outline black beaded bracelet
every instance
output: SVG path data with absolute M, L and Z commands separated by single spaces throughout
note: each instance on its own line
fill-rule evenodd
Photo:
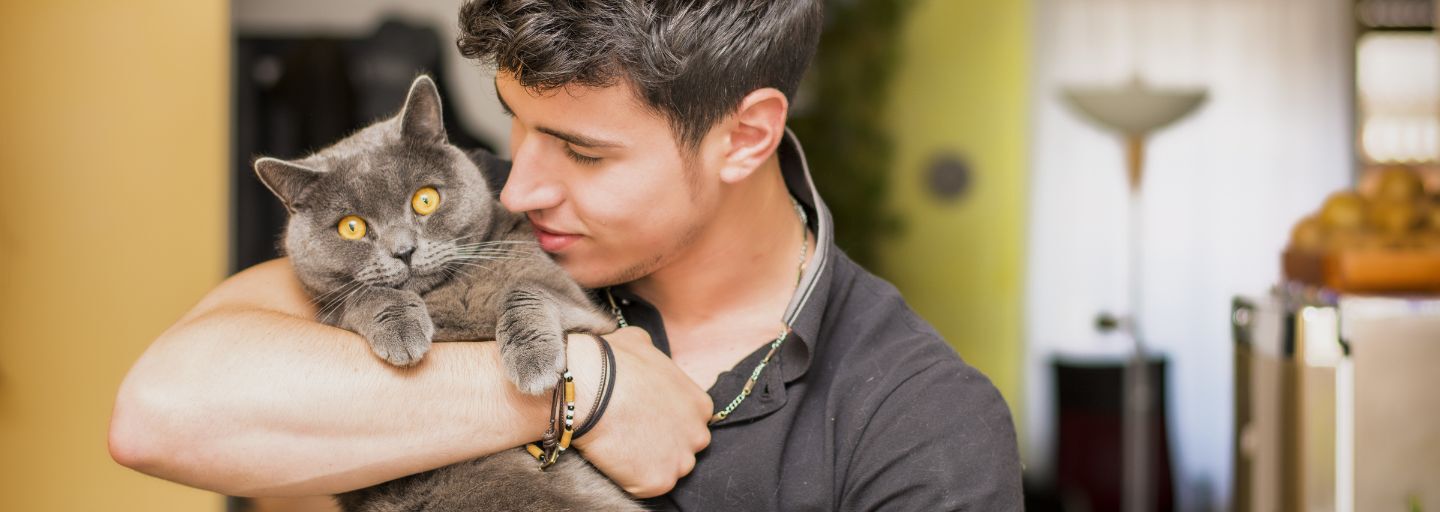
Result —
M 616 378 L 616 359 L 611 346 L 603 337 L 592 333 L 590 334 L 601 348 L 602 369 L 598 385 L 596 398 L 590 413 L 585 421 L 575 433 L 575 438 L 579 438 L 587 433 L 596 425 L 607 408 L 610 397 L 613 391 Z

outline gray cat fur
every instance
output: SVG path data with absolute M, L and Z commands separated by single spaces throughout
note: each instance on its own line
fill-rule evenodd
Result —
M 502 363 L 510 380 L 524 393 L 539 394 L 554 386 L 564 362 L 566 332 L 608 333 L 615 328 L 613 320 L 596 308 L 577 284 L 537 246 L 526 216 L 506 211 L 493 196 L 476 164 L 445 138 L 438 91 L 428 76 L 415 79 L 401 112 L 298 161 L 259 158 L 254 165 L 260 180 L 282 200 L 290 214 L 282 245 L 306 291 L 315 299 L 320 321 L 356 332 L 366 338 L 375 354 L 396 367 L 418 364 L 434 341 L 496 340 L 501 345 Z M 439 510 L 641 510 L 620 489 L 572 453 L 544 472 L 524 449 L 516 449 L 340 495 L 338 499 L 347 512 Z M 426 217 L 411 210 L 411 195 L 426 185 L 439 190 L 439 207 Z M 359 215 L 369 227 L 360 240 L 342 239 L 337 231 L 340 219 Z

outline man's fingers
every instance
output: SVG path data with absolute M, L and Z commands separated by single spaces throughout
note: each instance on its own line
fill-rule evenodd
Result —
M 683 458 L 678 476 L 683 477 L 691 472 L 695 466 L 696 462 L 696 457 L 692 456 Z
M 706 429 L 700 429 L 696 437 L 694 444 L 692 444 L 692 451 L 697 452 L 701 451 L 708 447 L 711 440 L 711 435 L 709 429 L 705 428 Z
M 638 498 L 649 498 L 664 495 L 672 490 L 678 478 L 651 478 L 644 481 L 638 485 L 625 487 L 626 492 Z

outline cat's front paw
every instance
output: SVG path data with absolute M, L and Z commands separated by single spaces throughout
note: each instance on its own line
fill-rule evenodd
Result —
M 375 314 L 374 323 L 375 327 L 370 334 L 369 340 L 374 353 L 391 364 L 400 367 L 412 366 L 420 361 L 430 348 L 435 329 L 424 303 L 418 299 L 387 306 Z
M 547 331 L 536 329 L 524 329 L 509 337 L 502 331 L 499 335 L 502 348 L 502 360 L 509 378 L 521 392 L 538 396 L 556 384 L 559 376 L 565 367 L 565 354 L 564 333 L 559 331 Z

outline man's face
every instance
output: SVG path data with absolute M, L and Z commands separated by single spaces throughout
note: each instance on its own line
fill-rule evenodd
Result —
M 507 210 L 527 213 L 542 247 L 578 282 L 591 288 L 627 282 L 647 275 L 676 258 L 696 239 L 717 202 L 718 184 L 707 167 L 717 158 L 707 156 L 708 139 L 694 156 L 681 150 L 666 119 L 640 104 L 627 83 L 599 89 L 574 86 L 539 93 L 525 88 L 503 71 L 496 79 L 497 94 L 512 116 L 510 149 L 514 166 L 500 197 Z

